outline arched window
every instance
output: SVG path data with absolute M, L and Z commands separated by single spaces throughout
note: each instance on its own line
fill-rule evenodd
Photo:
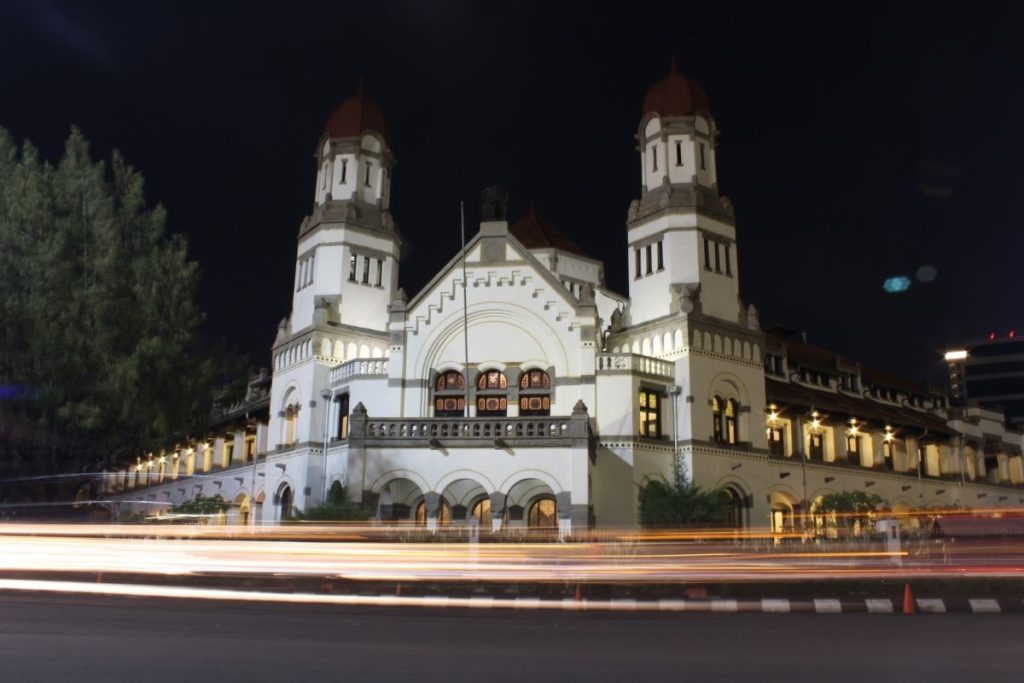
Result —
M 297 421 L 299 408 L 298 404 L 293 404 L 286 407 L 285 412 L 284 437 L 284 445 L 290 445 L 296 443 L 297 437 Z
M 437 376 L 434 388 L 434 412 L 436 417 L 460 417 L 465 415 L 465 379 L 462 373 L 458 371 L 446 371 Z
M 548 528 L 557 526 L 556 506 L 555 499 L 548 497 L 536 499 L 530 506 L 528 516 L 528 526 L 531 528 Z
M 280 495 L 280 520 L 287 520 L 292 518 L 294 513 L 293 508 L 293 496 L 292 489 L 287 485 L 282 491 Z
M 444 525 L 449 524 L 451 520 L 451 510 L 447 502 L 443 500 L 440 503 L 438 519 L 438 523 Z M 425 501 L 421 501 L 416 508 L 415 520 L 417 524 L 426 525 L 427 513 Z
M 734 399 L 730 399 L 726 402 L 725 417 L 725 436 L 728 444 L 738 444 L 738 423 L 737 421 L 739 409 L 738 403 Z
M 491 370 L 480 373 L 477 383 L 477 416 L 507 416 L 507 378 L 501 371 Z
M 545 416 L 550 415 L 550 379 L 548 373 L 541 370 L 529 370 L 523 372 L 519 383 L 520 391 L 519 406 L 521 416 Z
M 490 529 L 492 524 L 491 509 L 491 501 L 489 496 L 481 499 L 473 505 L 471 512 L 471 518 L 476 519 L 480 526 L 485 529 Z
M 724 429 L 723 420 L 724 400 L 719 396 L 712 396 L 713 423 L 713 441 L 720 443 L 724 441 Z
M 726 487 L 719 490 L 719 497 L 722 504 L 725 509 L 726 515 L 725 521 L 728 527 L 738 529 L 743 528 L 743 514 L 744 502 L 742 497 L 736 490 L 731 487 Z

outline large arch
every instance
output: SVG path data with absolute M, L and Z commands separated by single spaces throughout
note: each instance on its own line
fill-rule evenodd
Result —
M 415 481 L 406 477 L 393 477 L 379 486 L 377 490 L 379 494 L 377 516 L 381 521 L 409 521 L 413 519 L 419 504 L 423 502 L 426 489 L 421 488 Z
M 741 529 L 750 527 L 749 513 L 750 489 L 739 477 L 729 475 L 721 478 L 714 487 L 728 504 L 727 515 L 725 522 L 732 528 Z
M 482 473 L 476 470 L 460 469 L 448 473 L 442 476 L 435 484 L 432 490 L 443 492 L 448 487 L 455 481 L 464 479 L 472 481 L 488 492 L 493 492 L 497 490 L 492 481 Z
M 486 513 L 486 527 L 490 526 L 491 519 L 490 510 L 490 491 L 475 479 L 465 478 L 451 480 L 443 489 L 438 487 L 441 497 L 449 506 L 452 521 L 456 523 L 464 523 L 470 521 L 473 508 L 485 501 Z M 485 521 L 480 519 L 482 525 Z M 481 513 L 485 512 L 481 507 Z
M 506 520 L 508 525 L 514 527 L 523 527 L 538 526 L 546 528 L 557 526 L 557 489 L 553 489 L 546 481 L 532 477 L 524 477 L 515 482 L 507 491 L 505 499 Z M 546 501 L 550 501 L 550 506 Z

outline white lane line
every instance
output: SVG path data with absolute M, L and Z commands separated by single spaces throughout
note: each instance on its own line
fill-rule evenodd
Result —
M 894 611 L 893 605 L 891 599 L 874 599 L 870 598 L 865 600 L 865 604 L 869 613 L 893 613 Z
M 514 602 L 514 607 L 517 609 L 538 609 L 540 606 L 540 598 L 517 597 Z
M 836 599 L 814 599 L 814 608 L 816 613 L 842 613 L 842 606 L 840 600 Z
M 923 613 L 946 613 L 946 607 L 943 599 L 931 598 L 918 598 L 916 601 L 919 611 Z
M 998 601 L 994 599 L 970 599 L 969 602 L 973 613 L 1001 613 L 1001 607 Z
M 775 599 L 765 598 L 761 600 L 761 611 L 767 613 L 789 613 L 791 610 L 791 605 L 789 599 Z
M 727 612 L 732 613 L 738 611 L 738 604 L 736 600 L 726 599 L 720 600 L 711 600 L 710 603 L 712 612 Z
M 493 608 L 495 599 L 494 597 L 478 596 L 470 597 L 470 606 L 476 608 Z
M 678 599 L 661 599 L 658 603 L 660 611 L 683 611 L 687 610 L 687 606 L 688 604 L 686 600 Z
M 610 604 L 611 610 L 632 611 L 636 611 L 638 607 L 636 599 L 613 599 Z

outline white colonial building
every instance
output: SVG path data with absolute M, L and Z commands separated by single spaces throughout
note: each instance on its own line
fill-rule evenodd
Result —
M 740 301 L 736 227 L 731 204 L 717 187 L 716 125 L 701 87 L 674 71 L 648 91 L 637 132 L 641 192 L 629 208 L 622 255 L 629 265 L 629 296 L 606 289 L 602 266 L 531 211 L 510 224 L 502 189 L 485 190 L 482 221 L 466 245 L 411 299 L 399 286 L 401 237 L 390 211 L 393 160 L 387 124 L 378 106 L 360 92 L 332 112 L 319 145 L 313 210 L 299 228 L 292 310 L 277 329 L 271 372 L 254 380 L 246 400 L 226 410 L 207 439 L 120 471 L 109 479 L 108 493 L 131 504 L 167 506 L 202 493 L 234 503 L 230 519 L 271 524 L 324 501 L 330 487 L 341 485 L 379 519 L 459 524 L 475 521 L 483 527 L 560 526 L 564 532 L 583 527 L 636 526 L 639 492 L 648 479 L 672 477 L 674 458 L 700 486 L 719 489 L 731 501 L 732 525 L 787 527 L 824 492 L 867 488 L 899 507 L 1018 505 L 1024 501 L 1021 435 L 1004 428 L 1000 415 L 969 408 L 951 413 L 941 392 L 864 369 L 859 364 L 761 328 L 755 308 Z

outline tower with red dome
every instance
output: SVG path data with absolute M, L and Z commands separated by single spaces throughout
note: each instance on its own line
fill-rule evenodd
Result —
M 636 137 L 641 165 L 641 196 L 630 205 L 628 219 L 629 269 L 631 301 L 630 320 L 635 325 L 677 312 L 682 293 L 690 303 L 698 304 L 703 314 L 738 324 L 743 314 L 738 299 L 738 269 L 734 215 L 730 201 L 719 194 L 716 155 L 717 127 L 711 114 L 708 96 L 697 82 L 677 72 L 674 60 L 669 75 L 648 88 Z
M 390 147 L 390 129 L 379 105 L 364 94 L 361 83 L 356 94 L 339 104 L 328 117 L 315 152 L 316 176 L 313 208 L 298 230 L 292 310 L 280 323 L 273 349 L 272 404 L 285 407 L 270 417 L 268 446 L 303 457 L 303 444 L 323 440 L 324 422 L 349 411 L 321 393 L 330 383 L 331 369 L 352 359 L 366 359 L 369 367 L 387 362 L 389 310 L 398 290 L 401 239 L 390 210 L 391 173 L 395 162 Z M 270 472 L 296 491 L 296 505 L 324 494 L 315 486 L 300 487 L 288 483 L 287 462 L 284 470 Z M 307 458 L 303 463 L 303 479 L 310 482 L 324 478 L 316 458 Z

